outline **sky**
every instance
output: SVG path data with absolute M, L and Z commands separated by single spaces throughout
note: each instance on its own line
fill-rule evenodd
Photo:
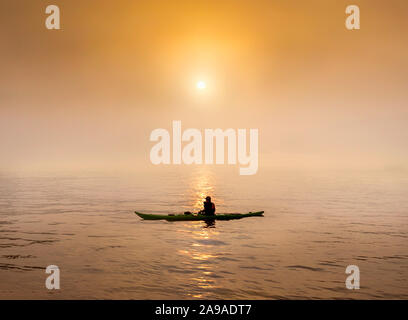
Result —
M 348 0 L 188 1 L 134 1 L 128 0 L 72 1 L 60 0 L 56 2 L 61 11 L 61 30 L 46 30 L 45 25 L 45 8 L 51 1 L 2 0 L 0 4 L 0 172 L 14 171 L 111 169 L 116 168 L 132 170 L 149 164 L 150 134 L 156 128 L 171 129 L 172 120 L 181 120 L 183 128 L 236 128 L 259 128 L 260 166 L 390 168 L 407 168 L 408 114 L 407 104 L 408 72 L 408 1 Z M 359 5 L 361 12 L 361 29 L 352 31 L 345 29 L 345 8 L 351 4 Z M 206 90 L 196 90 L 197 81 L 206 81 Z

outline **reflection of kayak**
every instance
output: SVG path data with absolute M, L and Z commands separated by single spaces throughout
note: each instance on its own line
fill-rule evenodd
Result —
M 264 210 L 259 212 L 251 212 L 244 214 L 237 213 L 225 214 L 219 214 L 212 216 L 208 216 L 200 214 L 192 214 L 166 215 L 146 214 L 135 212 L 138 216 L 146 220 L 156 220 L 179 221 L 188 221 L 211 220 L 228 220 L 239 219 L 249 217 L 263 216 Z

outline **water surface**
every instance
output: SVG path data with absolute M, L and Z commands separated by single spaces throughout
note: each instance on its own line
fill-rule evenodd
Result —
M 4 174 L 0 176 L 0 298 L 55 299 L 289 299 L 375 298 L 382 299 L 408 298 L 408 226 L 407 173 L 397 171 L 297 171 L 269 169 L 250 177 L 239 176 L 235 170 L 220 170 L 203 167 L 192 169 L 169 167 L 138 174 Z M 230 221 L 216 221 L 214 225 L 198 222 L 143 221 L 134 214 L 135 210 L 148 213 L 175 213 L 198 210 L 206 194 L 212 195 L 219 212 L 243 212 L 265 210 L 265 217 Z M 45 288 L 45 267 L 52 264 L 59 266 L 61 273 L 61 291 L 50 291 Z M 361 289 L 353 291 L 345 289 L 346 267 L 353 264 L 359 266 L 361 274 Z

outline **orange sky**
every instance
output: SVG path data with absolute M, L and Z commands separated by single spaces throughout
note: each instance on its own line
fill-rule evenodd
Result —
M 281 0 L 277 1 L 88 1 L 60 1 L 62 31 L 49 31 L 44 27 L 46 1 L 3 0 L 0 5 L 0 145 L 2 152 L 0 171 L 31 169 L 101 168 L 128 167 L 147 162 L 150 149 L 149 135 L 153 129 L 163 127 L 170 129 L 172 120 L 181 120 L 184 127 L 209 128 L 258 128 L 260 132 L 261 165 L 272 163 L 303 165 L 329 164 L 367 166 L 401 166 L 407 163 L 408 119 L 407 102 L 408 46 L 408 2 L 404 0 L 326 1 Z M 345 9 L 348 4 L 358 4 L 361 10 L 361 31 L 349 31 L 344 28 Z M 209 88 L 199 95 L 195 88 L 195 82 L 204 78 Z

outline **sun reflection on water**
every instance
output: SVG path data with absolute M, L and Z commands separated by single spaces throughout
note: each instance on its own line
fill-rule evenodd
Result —
M 195 270 L 190 279 L 191 284 L 188 295 L 193 298 L 204 298 L 212 291 L 217 288 L 217 279 L 215 276 L 217 273 L 217 264 L 216 259 L 221 256 L 216 246 L 217 240 L 219 233 L 215 228 L 215 223 L 206 223 L 202 221 L 191 221 L 179 225 L 177 232 L 188 242 L 188 245 L 177 251 L 186 266 Z M 194 213 L 203 209 L 203 203 L 205 200 L 206 196 L 211 196 L 214 203 L 221 204 L 224 202 L 215 193 L 216 187 L 214 174 L 204 168 L 192 174 L 188 184 L 187 198 L 188 205 Z
M 190 182 L 190 195 L 191 201 L 190 205 L 192 206 L 193 210 L 197 212 L 203 209 L 203 203 L 205 200 L 206 196 L 213 196 L 215 188 L 214 178 L 212 173 L 203 169 L 198 172 L 196 172 Z
M 216 229 L 203 229 L 203 221 L 186 224 L 182 228 L 178 230 L 190 243 L 188 247 L 178 250 L 178 253 L 184 261 L 184 264 L 189 266 L 195 271 L 190 277 L 191 285 L 188 295 L 194 298 L 202 298 L 207 296 L 212 291 L 218 287 L 217 284 L 216 272 L 217 266 L 216 260 L 220 255 L 212 241 L 218 237 L 219 233 Z

